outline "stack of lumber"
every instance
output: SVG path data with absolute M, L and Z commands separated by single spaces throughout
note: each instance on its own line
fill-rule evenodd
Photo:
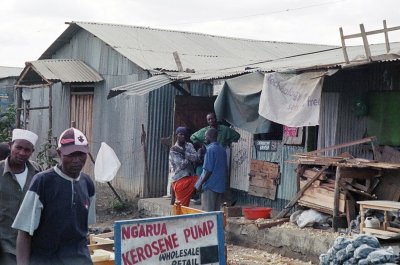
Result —
M 113 238 L 115 233 L 111 232 L 107 233 L 95 235 L 91 234 L 89 238 L 90 243 L 89 243 L 88 247 L 90 251 L 92 260 L 94 265 L 110 265 L 114 264 L 115 257 L 114 252 L 114 240 L 110 238 Z
M 306 189 L 301 197 L 299 199 L 297 204 L 308 207 L 324 213 L 332 214 L 334 205 L 334 192 L 335 180 L 333 179 L 334 175 L 327 172 L 323 172 L 311 185 L 311 186 Z M 311 179 L 319 173 L 320 169 L 314 167 L 312 168 L 306 168 L 304 172 L 300 178 L 300 189 L 304 187 Z M 346 197 L 344 193 L 340 193 L 339 202 L 339 210 L 341 213 L 345 213 L 345 203 Z

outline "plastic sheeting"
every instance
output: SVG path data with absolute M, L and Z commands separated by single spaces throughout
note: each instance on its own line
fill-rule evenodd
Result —
M 272 123 L 258 114 L 260 98 L 264 78 L 264 74 L 258 72 L 249 74 L 227 80 L 223 86 L 214 104 L 214 108 L 217 115 L 218 119 L 224 119 L 233 125 L 254 134 L 269 132 Z
M 269 73 L 265 75 L 259 106 L 259 114 L 265 118 L 280 124 L 292 127 L 314 126 L 319 124 L 319 119 L 321 98 L 321 94 L 324 76 L 334 74 L 337 70 L 328 70 L 330 71 L 309 72 L 297 74 Z

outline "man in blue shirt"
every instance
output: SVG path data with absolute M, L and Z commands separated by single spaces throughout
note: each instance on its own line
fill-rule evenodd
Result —
M 196 186 L 199 191 L 203 191 L 201 198 L 202 210 L 207 211 L 215 211 L 220 210 L 220 205 L 225 189 L 226 165 L 227 161 L 226 152 L 223 146 L 217 141 L 218 133 L 217 129 L 211 128 L 207 130 L 205 136 L 205 140 L 207 144 L 207 148 L 204 160 L 203 168 L 203 172 L 201 177 Z

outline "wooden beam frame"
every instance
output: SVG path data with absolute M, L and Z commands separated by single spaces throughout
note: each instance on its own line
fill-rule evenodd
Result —
M 386 51 L 388 54 L 390 51 L 390 46 L 389 41 L 388 32 L 393 31 L 400 30 L 400 26 L 392 27 L 388 28 L 387 25 L 386 20 L 383 20 L 383 29 L 369 31 L 365 31 L 364 25 L 360 23 L 360 29 L 361 33 L 352 34 L 346 35 L 343 34 L 343 29 L 341 26 L 339 29 L 342 47 L 344 59 L 347 64 L 349 64 L 350 63 L 349 58 L 347 52 L 345 41 L 347 39 L 358 38 L 362 38 L 365 51 L 366 57 L 368 61 L 371 61 L 371 53 L 368 41 L 367 36 L 376 34 L 380 34 L 383 33 L 385 37 Z

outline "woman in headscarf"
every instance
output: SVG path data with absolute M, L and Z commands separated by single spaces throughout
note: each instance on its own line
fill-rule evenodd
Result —
M 194 164 L 199 161 L 199 156 L 192 144 L 186 141 L 187 133 L 187 129 L 184 127 L 178 127 L 176 130 L 176 141 L 175 145 L 170 148 L 169 159 L 171 169 L 173 173 L 172 180 L 172 187 L 175 193 L 175 199 L 180 202 L 184 206 L 189 206 L 191 195 L 192 197 L 194 190 L 195 192 L 194 186 L 198 178 L 195 174 L 194 168 Z

